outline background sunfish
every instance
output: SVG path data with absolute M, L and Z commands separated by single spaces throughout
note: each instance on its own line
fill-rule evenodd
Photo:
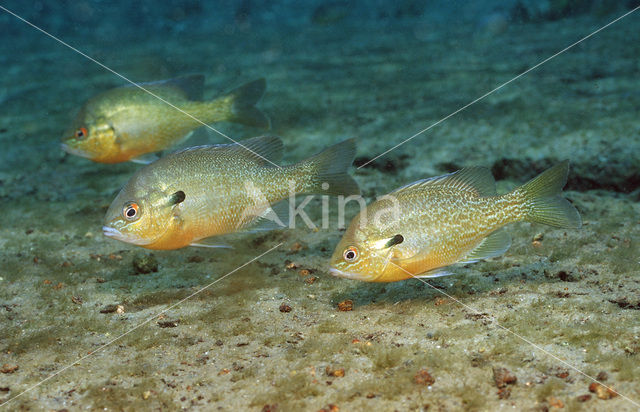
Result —
M 65 151 L 101 163 L 116 163 L 136 159 L 145 154 L 164 150 L 181 141 L 202 124 L 141 89 L 132 85 L 128 85 L 106 91 L 88 100 L 78 114 L 71 129 L 62 138 L 62 146 Z M 263 96 L 267 82 L 263 79 L 255 80 L 211 101 L 201 102 L 204 83 L 204 75 L 191 75 L 185 77 L 149 83 L 141 83 L 142 87 L 207 124 L 223 121 L 231 121 L 264 128 L 269 128 L 269 120 L 261 111 L 254 106 Z
M 151 249 L 174 249 L 184 247 L 204 238 L 237 231 L 250 226 L 270 209 L 270 205 L 289 197 L 290 190 L 299 193 L 314 193 L 350 195 L 359 193 L 358 184 L 346 173 L 355 156 L 355 143 L 353 139 L 341 142 L 308 159 L 296 164 L 279 168 L 254 153 L 257 153 L 272 162 L 278 162 L 282 156 L 282 142 L 278 137 L 267 136 L 254 138 L 235 144 L 193 147 L 168 155 L 141 169 L 126 183 L 109 208 L 105 217 L 103 231 L 106 236 Z
M 582 222 L 578 211 L 560 195 L 568 174 L 568 162 L 565 161 L 549 169 L 522 186 L 505 195 L 497 195 L 493 177 L 488 169 L 480 167 L 466 168 L 451 174 L 422 180 L 403 187 L 372 203 L 352 221 L 331 258 L 331 273 L 336 276 L 374 282 L 392 282 L 414 277 L 434 277 L 449 274 L 441 268 L 460 262 L 467 263 L 503 254 L 510 247 L 510 236 L 501 227 L 511 222 L 528 221 L 566 228 L 579 228 Z

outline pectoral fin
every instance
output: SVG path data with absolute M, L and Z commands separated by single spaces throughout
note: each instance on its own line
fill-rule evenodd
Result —
M 499 256 L 505 253 L 509 248 L 511 244 L 511 237 L 505 230 L 499 229 L 488 236 L 473 250 L 466 256 L 464 258 L 460 263 L 472 263 L 481 260 Z
M 243 227 L 242 232 L 253 233 L 283 229 L 289 225 L 289 213 L 290 211 L 288 198 L 270 206 L 259 216 L 244 228 Z

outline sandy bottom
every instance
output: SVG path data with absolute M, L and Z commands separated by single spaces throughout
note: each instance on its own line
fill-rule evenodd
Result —
M 585 226 L 580 230 L 561 230 L 525 223 L 509 226 L 514 245 L 502 258 L 454 268 L 456 275 L 423 282 L 412 280 L 390 284 L 371 284 L 330 277 L 327 262 L 342 233 L 336 227 L 316 232 L 304 229 L 232 236 L 233 250 L 191 248 L 153 253 L 101 236 L 102 217 L 118 189 L 140 165 L 102 165 L 61 153 L 57 141 L 80 104 L 93 94 L 122 83 L 111 74 L 44 36 L 3 43 L 2 64 L 8 68 L 0 79 L 1 202 L 0 245 L 0 403 L 38 385 L 6 406 L 11 410 L 110 409 L 339 410 L 523 410 L 635 410 L 640 399 L 640 268 L 640 217 L 639 190 L 640 132 L 638 74 L 637 16 L 618 23 L 353 174 L 368 200 L 414 180 L 477 164 L 491 167 L 503 193 L 560 160 L 568 158 L 573 163 L 566 194 L 581 212 Z M 260 107 L 272 117 L 274 133 L 284 138 L 287 162 L 294 162 L 346 137 L 357 137 L 360 164 L 423 129 L 609 21 L 601 18 L 502 27 L 498 33 L 481 25 L 440 27 L 409 25 L 346 28 L 310 26 L 299 32 L 215 32 L 191 39 L 168 38 L 160 47 L 145 37 L 118 44 L 107 38 L 99 46 L 73 37 L 64 39 L 134 80 L 143 81 L 192 72 L 207 74 L 207 97 L 257 77 L 267 77 L 268 91 Z M 240 140 L 263 132 L 221 123 L 220 129 Z M 589 375 L 621 393 L 610 399 L 606 389 L 591 393 Z M 158 271 L 138 275 L 134 262 L 152 258 Z M 194 141 L 225 142 L 222 137 L 200 131 Z M 179 305 L 175 304 L 218 279 L 222 279 Z M 282 242 L 280 246 L 242 268 L 236 269 Z M 311 216 L 321 217 L 318 199 Z

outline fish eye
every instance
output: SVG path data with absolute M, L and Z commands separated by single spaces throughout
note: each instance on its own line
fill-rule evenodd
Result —
M 123 209 L 123 215 L 126 220 L 131 221 L 135 220 L 138 218 L 139 212 L 139 207 L 137 203 L 133 202 L 126 204 Z
M 88 132 L 86 128 L 84 127 L 80 127 L 75 133 L 75 137 L 78 138 L 83 138 L 87 136 L 88 134 Z
M 343 257 L 345 261 L 350 262 L 355 262 L 358 258 L 359 257 L 358 250 L 355 246 L 349 246 L 343 253 Z

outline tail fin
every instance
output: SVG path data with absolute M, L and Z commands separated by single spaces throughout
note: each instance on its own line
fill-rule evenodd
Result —
M 245 84 L 233 90 L 222 98 L 231 100 L 230 116 L 227 120 L 255 127 L 269 129 L 270 127 L 270 119 L 261 111 L 255 107 L 264 94 L 266 87 L 266 80 L 262 78 Z
M 565 160 L 545 171 L 514 191 L 524 196 L 524 202 L 527 212 L 526 220 L 532 222 L 540 223 L 563 228 L 581 228 L 581 218 L 577 210 L 571 203 L 561 196 L 562 189 L 567 181 L 569 166 L 569 162 Z
M 356 152 L 355 139 L 349 139 L 330 147 L 297 165 L 296 167 L 308 167 L 310 164 L 315 173 L 309 187 L 305 192 L 312 193 L 323 193 L 337 195 L 353 195 L 360 194 L 360 190 L 356 181 L 346 172 L 353 162 Z

